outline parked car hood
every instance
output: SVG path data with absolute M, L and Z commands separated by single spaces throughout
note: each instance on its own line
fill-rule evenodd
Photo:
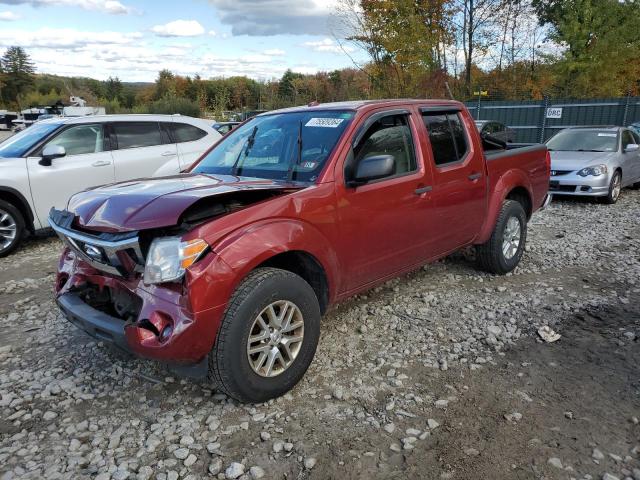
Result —
M 576 171 L 588 166 L 607 163 L 611 159 L 616 156 L 616 152 L 589 152 L 567 151 L 551 151 L 551 170 L 559 170 Z
M 71 197 L 67 209 L 75 215 L 77 225 L 86 229 L 104 232 L 121 232 L 173 226 L 177 224 L 182 213 L 189 207 L 201 199 L 215 196 L 232 195 L 241 192 L 265 190 L 282 191 L 303 189 L 305 184 L 280 182 L 273 180 L 231 176 L 216 176 L 200 174 L 184 174 L 169 177 L 135 180 L 98 187 L 81 192 Z

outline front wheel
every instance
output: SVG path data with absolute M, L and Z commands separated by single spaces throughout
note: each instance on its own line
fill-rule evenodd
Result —
M 25 222 L 23 217 L 19 210 L 10 203 L 0 200 L 0 258 L 8 255 L 17 248 L 21 240 L 25 230 Z
M 616 171 L 611 179 L 607 195 L 604 197 L 602 197 L 602 202 L 606 204 L 615 204 L 618 200 L 621 192 L 622 186 L 622 176 L 620 171 Z
M 219 390 L 240 401 L 258 403 L 280 396 L 294 387 L 303 376 L 312 361 L 319 339 L 321 314 L 318 300 L 311 286 L 299 276 L 284 270 L 273 268 L 260 268 L 250 273 L 237 289 L 230 300 L 219 330 L 214 347 L 209 357 L 209 376 Z
M 494 230 L 490 238 L 486 243 L 476 246 L 476 255 L 478 264 L 481 269 L 491 273 L 500 274 L 505 274 L 514 270 L 519 263 L 523 254 L 526 241 L 527 227 L 527 219 L 525 211 L 519 202 L 512 200 L 505 200 L 498 216 Z

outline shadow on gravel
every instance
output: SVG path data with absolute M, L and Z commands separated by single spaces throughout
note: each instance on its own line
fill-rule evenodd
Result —
M 640 297 L 636 294 L 627 305 L 614 305 L 598 310 L 587 310 L 564 321 L 560 326 L 561 340 L 553 344 L 545 344 L 532 337 L 526 338 L 507 354 L 496 368 L 449 379 L 458 391 L 469 389 L 446 413 L 446 428 L 438 435 L 432 449 L 425 452 L 430 463 L 420 454 L 407 458 L 407 473 L 410 478 L 499 479 L 556 479 L 582 478 L 586 473 L 600 479 L 605 471 L 625 479 L 625 474 L 640 466 L 638 459 L 640 439 L 640 426 L 633 420 L 640 412 Z M 594 447 L 605 455 L 597 464 L 592 457 Z M 521 420 L 507 420 L 504 416 L 516 412 L 522 414 Z M 431 463 L 441 466 L 427 473 L 423 465 Z M 550 458 L 560 459 L 562 468 L 548 464 Z

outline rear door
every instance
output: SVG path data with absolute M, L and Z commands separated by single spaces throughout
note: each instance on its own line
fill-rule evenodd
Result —
M 27 159 L 27 164 L 33 203 L 35 207 L 37 216 L 43 226 L 47 226 L 48 213 L 52 207 L 59 209 L 65 208 L 69 199 L 73 194 L 88 188 L 114 182 L 115 177 L 113 161 L 108 142 L 105 141 L 104 128 L 103 124 L 80 124 L 68 127 L 55 135 Z M 49 145 L 56 145 L 63 146 L 67 152 L 64 157 L 53 159 L 51 166 L 44 166 L 40 164 L 42 150 Z
M 430 172 L 424 169 L 424 161 L 417 137 L 418 120 L 407 109 L 375 113 L 364 123 L 362 136 L 353 149 L 353 160 L 349 155 L 339 177 L 343 179 L 337 183 L 338 209 L 341 257 L 346 273 L 344 291 L 354 290 L 424 261 L 431 255 L 429 246 L 431 231 L 435 227 L 430 206 Z M 394 155 L 396 167 L 395 174 L 357 187 L 348 187 L 345 182 L 361 160 L 378 155 Z
M 165 174 L 176 174 L 180 172 L 180 167 L 176 143 L 172 143 L 167 132 L 161 128 L 160 123 L 156 121 L 137 121 L 133 122 L 115 122 L 110 125 L 112 141 L 117 145 L 113 152 L 116 181 L 122 181 L 140 178 L 150 177 L 162 167 Z
M 486 212 L 487 181 L 483 154 L 479 145 L 474 145 L 468 131 L 472 124 L 466 125 L 461 111 L 426 108 L 422 110 L 423 123 L 428 137 L 430 160 L 433 170 L 433 210 L 439 227 L 433 231 L 435 248 L 439 254 L 448 253 L 472 241 L 480 231 Z
M 173 142 L 177 145 L 177 149 L 179 156 L 181 169 L 184 170 L 188 168 L 214 143 L 214 139 L 206 139 L 207 135 L 211 135 L 215 134 L 216 140 L 220 136 L 212 128 L 208 131 L 190 124 L 175 119 L 174 122 L 164 124 L 169 131 Z

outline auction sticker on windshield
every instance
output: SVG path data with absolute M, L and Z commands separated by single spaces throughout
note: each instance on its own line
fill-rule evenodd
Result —
M 345 120 L 340 118 L 312 118 L 304 125 L 307 127 L 319 127 L 332 128 L 336 128 Z
M 598 136 L 601 137 L 610 137 L 614 138 L 618 136 L 617 135 L 616 133 L 598 133 Z

